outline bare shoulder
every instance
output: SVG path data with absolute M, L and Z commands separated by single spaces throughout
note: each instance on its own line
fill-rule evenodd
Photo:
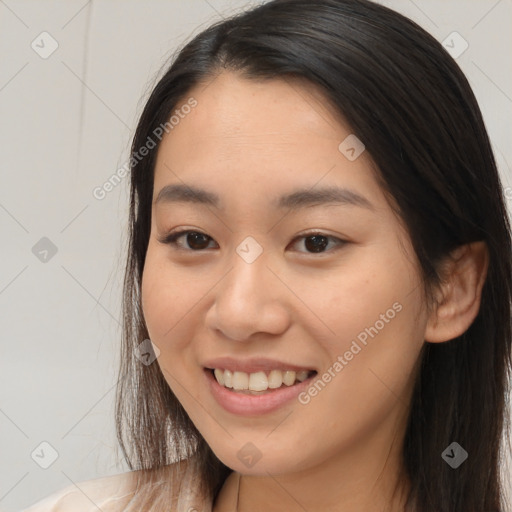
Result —
M 196 510 L 202 510 L 202 498 L 194 488 L 195 475 L 191 464 L 181 461 L 161 468 L 147 471 L 140 470 L 127 472 L 115 475 L 78 482 L 65 487 L 20 512 L 96 512 L 100 510 L 104 512 L 123 512 L 127 510 L 142 510 L 143 504 L 149 503 L 166 502 L 165 510 L 187 510 L 191 507 L 183 508 L 189 502 L 197 506 Z M 210 503 L 206 503 L 206 510 L 211 510 Z

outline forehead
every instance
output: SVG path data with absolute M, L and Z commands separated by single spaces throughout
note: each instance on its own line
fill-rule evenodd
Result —
M 239 137 L 248 136 L 255 142 L 259 140 L 270 142 L 269 138 L 276 137 L 281 140 L 292 135 L 297 138 L 298 132 L 305 132 L 303 136 L 312 135 L 327 137 L 338 136 L 347 129 L 343 124 L 340 114 L 336 115 L 327 98 L 312 84 L 304 80 L 285 78 L 258 80 L 251 78 L 246 78 L 239 74 L 225 71 L 194 88 L 189 92 L 189 97 L 193 96 L 198 102 L 197 107 L 186 117 L 193 123 L 208 130 L 210 137 L 235 136 Z M 204 137 L 206 130 L 202 131 L 196 134 Z
M 339 145 L 351 135 L 351 130 L 316 87 L 304 81 L 277 79 L 260 81 L 246 78 L 231 72 L 224 72 L 214 78 L 193 88 L 175 108 L 178 109 L 193 97 L 196 103 L 163 138 L 158 151 L 155 173 L 154 197 L 166 184 L 182 182 L 207 185 L 209 189 L 227 193 L 231 190 L 248 197 L 253 193 L 270 197 L 271 190 L 297 188 L 310 188 L 319 185 L 337 185 L 352 189 L 363 188 L 371 195 L 379 194 L 379 189 L 374 179 L 371 160 L 365 152 L 354 161 L 349 161 L 339 149 Z

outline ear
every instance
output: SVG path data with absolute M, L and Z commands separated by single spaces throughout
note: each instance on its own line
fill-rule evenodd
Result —
M 461 335 L 468 330 L 476 317 L 480 308 L 482 290 L 487 276 L 489 257 L 487 245 L 483 241 L 460 246 L 454 251 L 442 265 L 442 282 L 438 291 L 438 304 L 436 310 L 432 312 L 427 323 L 425 335 L 425 342 L 438 343 L 451 340 Z

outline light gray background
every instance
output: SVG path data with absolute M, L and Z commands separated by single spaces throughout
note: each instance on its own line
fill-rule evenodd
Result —
M 69 483 L 127 471 L 116 455 L 113 418 L 113 401 L 118 359 L 121 281 L 126 239 L 127 178 L 101 201 L 92 197 L 93 188 L 100 186 L 127 160 L 130 139 L 145 98 L 175 48 L 217 18 L 255 2 L 239 0 L 61 1 L 0 0 L 0 129 L 1 151 L 0 226 L 2 263 L 0 269 L 1 359 L 0 434 L 0 509 L 15 512 Z M 468 77 L 480 102 L 506 187 L 512 187 L 512 175 L 509 165 L 512 161 L 512 83 L 510 53 L 512 46 L 512 0 L 479 0 L 387 0 L 385 4 L 411 17 L 441 41 L 457 30 L 470 46 L 457 60 Z M 41 469 L 30 456 L 43 440 L 50 443 L 60 455 L 48 469 Z M 50 57 L 43 59 L 30 46 L 44 30 L 50 33 L 60 46 Z M 48 237 L 58 250 L 45 264 L 32 253 L 32 248 L 42 237 Z

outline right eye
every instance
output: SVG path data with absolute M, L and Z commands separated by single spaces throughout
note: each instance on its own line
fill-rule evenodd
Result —
M 199 252 L 206 248 L 208 244 L 208 240 L 215 241 L 210 237 L 202 232 L 191 230 L 180 230 L 182 231 L 172 232 L 159 239 L 159 242 L 170 245 L 178 250 Z M 184 242 L 179 240 L 184 237 Z M 184 246 L 188 243 L 188 247 Z

